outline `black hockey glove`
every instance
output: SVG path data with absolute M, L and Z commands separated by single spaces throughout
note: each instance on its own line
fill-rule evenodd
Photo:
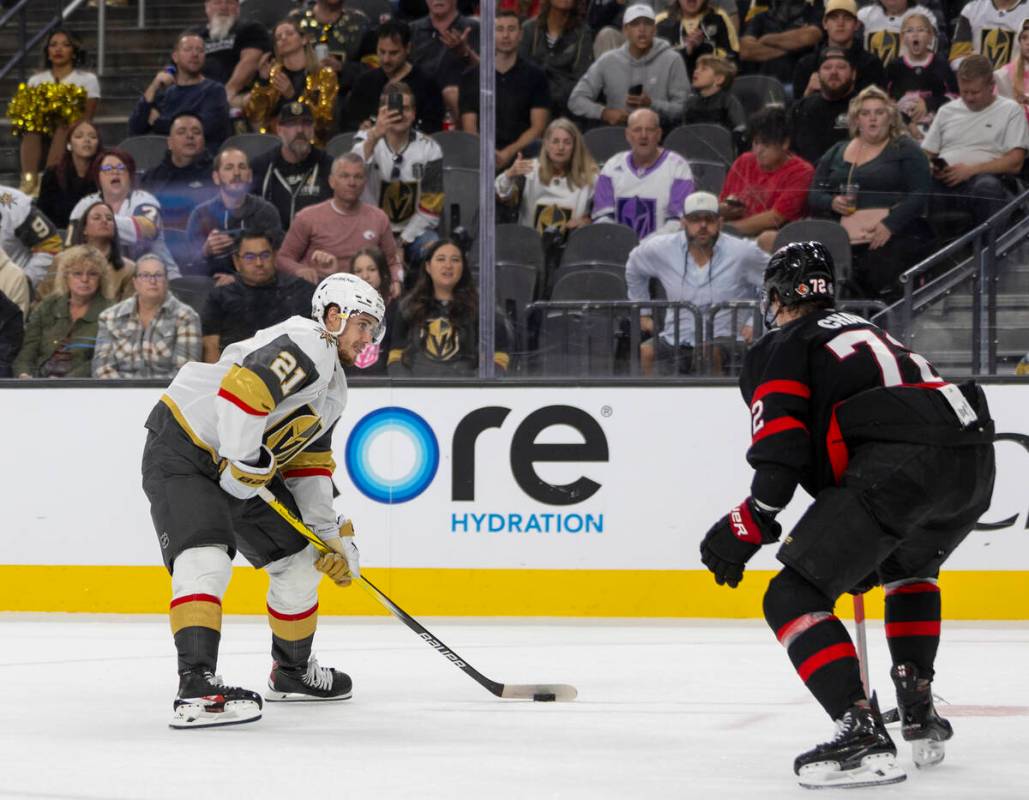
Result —
M 745 564 L 763 544 L 778 541 L 782 527 L 776 522 L 772 513 L 763 511 L 757 506 L 752 498 L 748 497 L 710 528 L 700 545 L 701 559 L 704 564 L 714 575 L 717 584 L 736 588 L 742 579 Z

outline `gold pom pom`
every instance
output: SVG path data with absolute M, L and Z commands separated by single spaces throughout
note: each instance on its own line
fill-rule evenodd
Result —
M 7 114 L 11 121 L 13 134 L 18 135 L 34 133 L 49 137 L 59 125 L 68 125 L 81 117 L 85 109 L 88 94 L 84 88 L 75 84 L 44 83 L 31 88 L 22 82 L 9 103 L 7 109 Z

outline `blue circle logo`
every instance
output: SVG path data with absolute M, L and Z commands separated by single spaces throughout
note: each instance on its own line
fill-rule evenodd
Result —
M 421 494 L 432 482 L 439 464 L 439 444 L 429 424 L 418 414 L 402 407 L 386 407 L 367 414 L 354 427 L 347 441 L 345 455 L 346 466 L 353 483 L 364 495 L 377 502 L 388 504 L 397 504 L 409 501 Z M 398 469 L 399 475 L 381 471 L 377 466 L 383 462 L 395 462 L 403 462 Z

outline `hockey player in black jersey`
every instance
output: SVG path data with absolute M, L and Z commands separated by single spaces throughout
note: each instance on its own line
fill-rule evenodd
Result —
M 765 617 L 805 684 L 838 726 L 834 738 L 798 756 L 793 766 L 803 787 L 862 786 L 899 782 L 906 777 L 874 701 L 864 695 L 855 648 L 844 625 L 833 613 L 835 601 L 847 591 L 862 592 L 881 582 L 886 592 L 885 624 L 904 738 L 913 742 L 916 765 L 938 763 L 952 728 L 933 708 L 931 687 L 941 619 L 938 570 L 989 505 L 994 479 L 993 425 L 983 392 L 973 382 L 957 386 L 940 379 L 930 362 L 859 316 L 833 310 L 835 276 L 831 255 L 819 242 L 790 243 L 772 256 L 765 271 L 762 305 L 770 330 L 747 354 L 739 383 L 750 410 L 752 441 L 746 457 L 754 470 L 750 496 L 707 531 L 700 556 L 719 584 L 735 588 L 742 579 L 746 562 L 762 545 L 779 541 L 781 529 L 775 518 L 800 484 L 815 500 L 778 549 L 783 568 L 770 582 L 763 601 Z

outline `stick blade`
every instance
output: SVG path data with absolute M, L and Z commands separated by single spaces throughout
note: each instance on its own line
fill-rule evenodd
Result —
M 500 697 L 507 699 L 525 699 L 532 700 L 539 696 L 543 696 L 550 700 L 558 702 L 565 702 L 574 700 L 577 696 L 577 689 L 573 686 L 565 684 L 504 684 Z

